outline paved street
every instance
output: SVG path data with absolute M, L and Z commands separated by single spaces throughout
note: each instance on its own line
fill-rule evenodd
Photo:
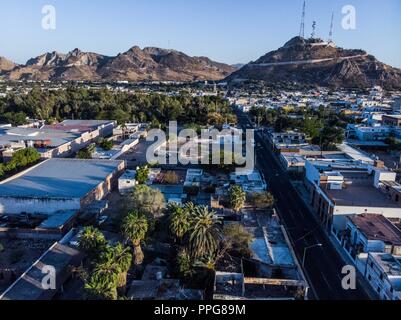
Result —
M 325 233 L 314 218 L 311 213 L 290 182 L 289 178 L 274 156 L 266 139 L 262 139 L 261 134 L 255 134 L 255 140 L 260 147 L 256 150 L 257 164 L 259 168 L 263 173 L 271 190 L 277 201 L 277 208 L 283 223 L 286 228 L 294 247 L 296 253 L 300 262 L 302 262 L 305 248 L 317 244 L 322 244 L 322 247 L 315 247 L 307 250 L 305 265 L 304 270 L 311 286 L 314 297 L 320 300 L 357 300 L 368 299 L 368 296 L 361 286 L 357 284 L 357 290 L 344 290 L 341 284 L 343 276 L 341 272 L 345 264 L 341 257 L 337 252 Z M 238 116 L 241 126 L 245 129 L 251 127 L 250 121 L 246 116 L 239 114 Z

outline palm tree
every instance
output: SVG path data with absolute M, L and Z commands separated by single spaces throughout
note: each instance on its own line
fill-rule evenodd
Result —
M 117 291 L 115 284 L 116 280 L 115 278 L 109 279 L 103 275 L 99 275 L 99 271 L 95 276 L 94 273 L 84 287 L 86 296 L 89 300 L 117 300 L 118 296 Z
M 208 253 L 205 255 L 197 261 L 195 262 L 195 266 L 198 267 L 204 268 L 208 270 L 215 271 L 217 259 L 217 257 L 216 255 L 211 253 Z
M 183 249 L 180 249 L 177 255 L 177 264 L 180 275 L 185 279 L 188 279 L 192 277 L 195 273 L 194 265 L 193 260 L 189 252 L 186 248 L 181 248 Z
M 170 204 L 168 210 L 170 214 L 170 230 L 171 232 L 177 239 L 182 240 L 182 239 L 188 231 L 190 227 L 190 211 L 177 204 Z
M 191 254 L 192 254 L 194 258 L 198 258 L 202 256 L 206 253 L 215 253 L 218 247 L 219 242 L 222 238 L 221 220 L 216 217 L 214 211 L 209 211 L 207 206 L 197 206 L 191 216 L 190 243 Z
M 91 298 L 98 299 L 107 299 L 116 300 L 118 296 L 117 291 L 119 288 L 121 292 L 125 291 L 127 273 L 130 268 L 132 260 L 132 256 L 128 248 L 124 248 L 123 244 L 118 244 L 115 246 L 106 246 L 98 261 L 94 266 L 91 277 L 85 287 Z
M 245 203 L 246 198 L 246 194 L 240 186 L 236 185 L 235 185 L 231 187 L 229 191 L 229 196 L 231 207 L 236 211 L 240 211 L 243 207 Z
M 122 224 L 122 232 L 124 236 L 129 241 L 130 241 L 134 248 L 134 264 L 138 266 L 142 264 L 144 256 L 141 247 L 141 242 L 145 237 L 148 230 L 148 222 L 145 216 L 140 214 L 136 212 L 130 212 L 124 220 Z
M 101 253 L 106 246 L 107 242 L 102 232 L 92 226 L 83 229 L 83 231 L 80 237 L 78 242 L 79 248 L 85 252 L 91 260 L 97 258 Z

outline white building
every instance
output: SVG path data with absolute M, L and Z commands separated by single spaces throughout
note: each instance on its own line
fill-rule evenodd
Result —
M 121 195 L 125 195 L 131 193 L 133 193 L 134 189 L 137 184 L 136 177 L 136 171 L 134 170 L 127 170 L 118 180 L 118 188 L 119 192 Z
M 382 300 L 401 300 L 401 257 L 386 253 L 369 253 L 366 258 L 362 255 L 360 263 L 363 269 L 362 271 L 370 286 L 375 290 Z
M 391 196 L 394 189 L 398 185 L 395 181 L 395 174 L 388 171 L 379 164 L 372 166 L 359 161 L 354 161 L 316 160 L 308 159 L 305 164 L 306 174 L 306 183 L 310 191 L 311 204 L 322 223 L 327 229 L 332 231 L 340 241 L 343 232 L 346 228 L 347 216 L 364 214 L 368 213 L 377 214 L 381 214 L 388 218 L 401 218 L 401 203 L 399 198 L 395 201 L 396 198 Z
M 375 214 L 361 214 L 363 215 L 347 216 L 346 228 L 341 243 L 347 253 L 355 260 L 358 255 L 362 253 L 376 252 L 381 253 L 388 253 L 396 255 L 401 255 L 401 231 L 384 216 Z

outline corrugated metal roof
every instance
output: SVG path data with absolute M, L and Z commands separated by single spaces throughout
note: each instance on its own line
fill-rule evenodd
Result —
M 123 161 L 95 160 L 61 159 L 50 159 L 27 171 L 23 174 L 15 178 L 11 178 L 0 184 L 0 197 L 39 198 L 81 198 L 101 183 L 108 176 L 116 170 Z

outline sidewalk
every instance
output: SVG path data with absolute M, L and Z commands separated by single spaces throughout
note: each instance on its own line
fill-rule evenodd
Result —
M 315 212 L 309 202 L 309 194 L 305 188 L 303 182 L 297 181 L 292 181 L 291 179 L 291 183 L 297 191 L 298 193 L 316 221 L 320 224 L 320 222 L 315 214 Z M 355 266 L 354 262 L 351 258 L 344 250 L 333 234 L 329 233 L 325 228 L 323 228 L 324 232 L 328 237 L 338 253 L 346 264 L 349 265 Z M 363 275 L 359 271 L 356 267 L 357 277 L 357 283 L 363 288 L 370 298 L 372 300 L 380 300 L 378 296 L 371 286 L 367 282 Z

